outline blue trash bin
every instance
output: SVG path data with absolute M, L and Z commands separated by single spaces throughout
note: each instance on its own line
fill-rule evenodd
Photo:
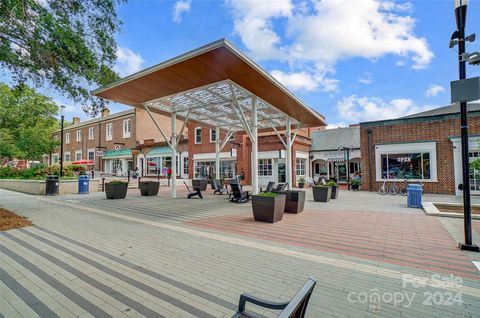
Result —
M 78 194 L 88 194 L 89 192 L 89 179 L 88 175 L 80 175 L 78 178 Z
M 417 184 L 409 184 L 407 188 L 407 203 L 409 208 L 422 208 L 422 194 L 423 190 L 421 185 Z

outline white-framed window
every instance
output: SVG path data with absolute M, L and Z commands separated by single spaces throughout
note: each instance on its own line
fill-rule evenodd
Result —
M 127 120 L 123 120 L 123 138 L 130 138 L 131 134 L 131 120 L 129 119 L 125 119 Z
M 64 155 L 64 161 L 68 162 L 71 161 L 70 152 L 66 152 Z
M 58 141 L 58 135 L 54 135 L 53 137 L 54 141 Z
M 202 129 L 201 127 L 197 127 L 196 129 L 195 127 L 194 134 L 194 138 L 195 144 L 201 144 L 202 142 Z
M 95 149 L 88 149 L 88 158 L 86 159 L 94 161 L 95 159 Z
M 107 124 L 106 125 L 106 141 L 108 141 L 112 140 L 113 136 L 113 123 L 109 123 Z
M 273 174 L 272 159 L 259 159 L 258 162 L 258 175 L 261 176 L 272 176 Z
M 216 134 L 216 130 L 214 129 L 210 129 L 210 142 L 216 142 L 217 137 Z
M 82 135 L 81 130 L 77 130 L 76 133 L 76 140 L 77 142 L 81 142 L 82 138 Z
M 58 164 L 59 162 L 59 154 L 53 154 L 52 157 L 52 164 Z
M 70 132 L 66 132 L 68 133 L 65 133 L 65 143 L 68 144 L 70 143 Z
M 82 160 L 82 152 L 81 150 L 77 150 L 76 152 L 75 150 L 75 161 Z
M 296 158 L 296 175 L 299 176 L 305 176 L 306 174 L 306 164 L 307 160 L 303 158 Z
M 234 140 L 235 138 L 235 133 L 232 133 L 229 139 L 230 140 Z
M 396 144 L 378 145 L 375 147 L 376 161 L 376 178 L 378 181 L 387 180 L 396 181 L 409 180 L 428 181 L 437 182 L 436 142 L 420 142 L 418 143 L 406 143 Z
M 88 132 L 88 138 L 89 140 L 93 140 L 94 138 L 94 127 L 89 127 Z
M 188 175 L 189 171 L 189 164 L 188 166 L 189 162 L 189 158 L 187 157 L 183 157 L 183 174 Z

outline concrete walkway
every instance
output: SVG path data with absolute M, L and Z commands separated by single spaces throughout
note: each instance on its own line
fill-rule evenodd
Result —
M 285 216 L 284 221 L 274 224 L 252 222 L 250 204 L 231 204 L 225 197 L 207 195 L 204 200 L 183 198 L 184 191 L 179 189 L 179 199 L 166 198 L 168 189 L 163 189 L 159 197 L 141 197 L 137 190 L 130 190 L 126 200 L 107 201 L 102 193 L 82 196 L 38 197 L 0 190 L 0 205 L 32 219 L 34 226 L 0 233 L 0 317 L 230 317 L 235 311 L 239 295 L 246 292 L 276 300 L 289 300 L 310 275 L 317 277 L 318 282 L 307 313 L 307 317 L 480 317 L 480 273 L 471 262 L 479 256 L 458 250 L 455 246 L 462 220 L 425 216 L 421 210 L 407 209 L 404 197 L 382 196 L 371 193 L 341 192 L 338 200 L 325 204 L 312 202 L 309 193 L 304 213 Z M 272 317 L 276 315 L 254 307 L 257 313 Z M 474 221 L 474 229 L 480 228 L 479 221 Z M 479 232 L 474 232 L 477 244 Z

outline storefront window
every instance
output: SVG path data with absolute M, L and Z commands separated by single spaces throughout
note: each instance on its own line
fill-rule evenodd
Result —
M 273 174 L 272 163 L 272 159 L 259 159 L 258 170 L 258 175 L 261 176 L 272 176 Z
M 194 178 L 197 179 L 208 179 L 212 177 L 213 177 L 215 170 L 214 166 L 216 162 L 212 161 L 205 161 L 201 162 L 195 161 L 195 165 L 194 170 L 195 168 L 195 173 Z
M 158 174 L 159 169 L 161 168 L 160 163 L 160 157 L 150 157 L 152 158 L 147 158 L 147 174 Z
M 114 174 L 121 174 L 123 169 L 122 160 L 123 159 L 112 159 L 112 168 L 111 173 Z
M 306 174 L 306 159 L 298 158 L 296 160 L 296 175 L 299 176 L 305 176 Z
M 430 166 L 430 155 L 427 151 L 426 153 L 410 153 L 388 154 L 381 154 L 381 169 L 382 179 L 431 179 Z

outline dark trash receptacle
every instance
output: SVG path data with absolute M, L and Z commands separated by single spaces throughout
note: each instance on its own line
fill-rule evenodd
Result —
M 78 178 L 78 194 L 88 194 L 89 192 L 89 179 L 88 175 L 80 175 Z
M 422 208 L 422 194 L 423 190 L 421 185 L 415 184 L 409 184 L 407 188 L 407 204 L 409 208 Z
M 59 193 L 59 177 L 55 175 L 51 175 L 46 177 L 46 195 L 58 195 Z

